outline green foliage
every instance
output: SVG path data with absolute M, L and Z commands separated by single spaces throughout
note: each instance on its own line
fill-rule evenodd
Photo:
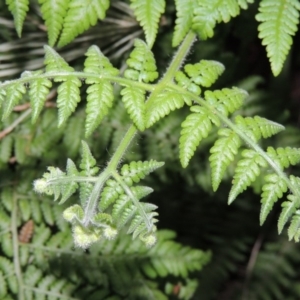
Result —
M 193 28 L 198 34 L 200 38 L 204 40 L 213 36 L 214 34 L 214 28 L 216 25 L 216 23 L 225 22 L 229 22 L 232 17 L 235 17 L 240 14 L 240 8 L 247 9 L 249 3 L 253 3 L 253 0 L 240 1 L 234 0 L 228 0 L 230 1 L 222 0 L 214 0 L 212 1 L 208 0 L 203 1 L 198 1 L 198 6 L 194 10 Z
M 131 6 L 134 11 L 135 15 L 137 19 L 140 23 L 143 28 L 148 46 L 151 49 L 156 38 L 159 23 L 161 14 L 165 11 L 165 0 L 131 0 Z
M 129 15 L 135 15 L 145 34 L 145 43 L 141 39 L 121 38 L 120 44 L 130 39 L 126 49 L 133 48 L 126 58 L 114 61 L 118 68 L 102 53 L 108 53 L 94 44 L 86 49 L 83 71 L 77 62 L 70 64 L 52 48 L 45 46 L 44 70 L 24 71 L 19 79 L 0 82 L 0 99 L 2 112 L 0 162 L 1 170 L 8 171 L 9 177 L 2 176 L 4 182 L 0 205 L 0 282 L 0 297 L 26 299 L 165 299 L 172 297 L 189 300 L 196 292 L 197 282 L 189 277 L 190 273 L 201 269 L 210 259 L 210 254 L 183 246 L 173 241 L 175 237 L 172 232 L 158 230 L 160 216 L 157 209 L 166 198 L 170 209 L 178 203 L 162 192 L 153 203 L 141 201 L 162 185 L 177 182 L 181 193 L 193 196 L 198 185 L 206 191 L 224 194 L 221 182 L 233 177 L 228 199 L 229 204 L 245 195 L 244 191 L 250 187 L 261 196 L 260 225 L 269 226 L 274 215 L 279 211 L 278 230 L 280 234 L 288 222 L 288 240 L 300 241 L 300 180 L 297 165 L 300 160 L 300 153 L 293 143 L 284 145 L 277 141 L 276 134 L 285 130 L 286 114 L 281 113 L 278 123 L 268 120 L 277 108 L 275 100 L 265 117 L 262 105 L 256 103 L 259 79 L 253 78 L 238 85 L 255 92 L 249 95 L 242 87 L 222 88 L 222 84 L 235 81 L 227 71 L 221 78 L 220 83 L 216 82 L 226 69 L 223 64 L 213 60 L 199 59 L 197 43 L 189 63 L 183 64 L 198 35 L 203 41 L 214 35 L 217 23 L 228 22 L 246 9 L 253 0 L 175 1 L 175 6 L 166 7 L 166 1 L 149 0 L 145 1 L 132 0 Z M 91 0 L 86 3 L 78 0 L 58 1 L 39 0 L 41 14 L 47 26 L 49 45 L 64 46 L 105 17 L 110 4 L 117 5 L 107 0 Z M 291 37 L 297 32 L 299 3 L 295 1 L 261 1 L 256 19 L 261 22 L 259 35 L 267 49 L 273 73 L 278 76 L 292 43 Z M 206 218 L 200 230 L 210 242 L 207 249 L 214 243 L 225 249 L 219 252 L 226 262 L 215 268 L 215 275 L 207 271 L 207 281 L 217 277 L 229 278 L 228 273 L 234 269 L 232 261 L 241 263 L 246 252 L 252 255 L 257 250 L 250 251 L 248 238 L 240 240 L 238 235 L 230 238 L 231 246 L 227 248 L 213 232 L 203 233 L 205 225 L 213 222 Z M 158 44 L 151 50 L 160 30 L 162 35 L 166 35 L 164 24 L 176 24 L 172 40 L 173 47 L 181 44 L 165 72 L 161 67 L 166 65 L 158 52 L 161 46 L 167 52 L 167 45 Z M 13 14 L 17 31 L 20 36 L 28 7 L 28 2 L 7 1 L 8 10 Z M 199 231 L 193 224 L 186 229 L 180 224 L 184 210 L 178 216 L 179 230 Z M 34 194 L 29 185 L 33 178 L 39 177 L 46 165 L 50 165 L 42 178 L 34 181 Z M 214 48 L 204 41 L 204 50 L 211 56 L 215 55 Z M 230 55 L 219 58 L 230 67 Z M 186 210 L 193 209 L 191 200 L 183 204 Z M 128 20 L 121 20 L 125 26 L 137 26 Z M 89 249 L 87 253 L 72 249 L 73 243 L 77 248 Z M 166 163 L 166 167 L 153 175 L 147 176 Z M 60 170 L 67 155 L 66 171 Z M 282 295 L 280 289 L 273 294 L 279 299 Z M 245 289 L 252 284 L 250 279 L 246 278 Z M 141 143 L 132 142 L 139 134 Z M 175 155 L 179 157 L 182 168 L 175 160 Z M 242 60 L 239 75 L 244 73 Z M 138 183 L 143 179 L 147 180 L 145 186 Z M 58 204 L 47 199 L 51 195 Z M 256 297 L 264 299 L 264 291 Z M 71 261 L 77 256 L 76 267 Z M 290 277 L 292 272 L 282 272 Z M 281 199 L 281 207 L 275 208 Z M 252 226 L 249 235 L 254 235 Z M 118 2 L 125 10 L 126 5 Z M 27 118 L 31 113 L 31 123 Z
M 282 0 L 277 1 L 267 0 L 262 0 L 260 3 L 259 12 L 256 16 L 257 21 L 261 22 L 258 28 L 259 32 L 259 36 L 262 40 L 262 44 L 266 46 L 267 54 L 269 58 L 274 76 L 277 76 L 282 70 L 284 62 L 292 44 L 292 36 L 295 35 L 299 21 L 299 15 L 300 5 L 297 0 L 288 1 Z
M 19 37 L 21 36 L 23 25 L 24 20 L 26 16 L 26 14 L 29 9 L 29 0 L 20 0 L 22 1 L 14 0 L 6 0 L 6 4 L 8 5 L 8 8 L 11 12 L 14 18 L 15 26 Z

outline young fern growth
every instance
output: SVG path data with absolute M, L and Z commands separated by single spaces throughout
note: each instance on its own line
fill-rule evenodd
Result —
M 88 205 L 89 197 L 93 190 L 93 186 L 98 180 L 97 174 L 99 169 L 95 166 L 96 162 L 90 152 L 89 148 L 85 142 L 82 142 L 82 158 L 79 172 L 72 160 L 68 159 L 67 164 L 66 172 L 62 172 L 59 168 L 50 167 L 41 179 L 36 180 L 34 184 L 34 189 L 38 192 L 53 195 L 55 201 L 60 198 L 60 204 L 65 203 L 78 189 L 80 195 L 81 205 L 76 204 L 66 209 L 63 214 L 64 218 L 68 221 L 72 223 L 74 240 L 76 245 L 83 248 L 87 248 L 93 243 L 97 241 L 103 236 L 107 239 L 114 239 L 119 231 L 126 225 L 129 225 L 127 233 L 132 234 L 133 238 L 139 237 L 148 246 L 152 246 L 156 241 L 155 233 L 157 228 L 155 227 L 157 213 L 154 211 L 157 207 L 152 204 L 138 201 L 152 192 L 152 188 L 141 186 L 133 186 L 147 175 L 164 164 L 152 160 L 148 162 L 132 162 L 128 165 L 123 165 L 119 174 L 115 171 L 110 171 L 109 168 L 102 171 L 102 177 L 107 179 L 102 183 L 103 188 L 100 192 L 100 198 L 98 210 L 93 211 L 87 217 L 85 209 Z M 88 224 L 85 220 L 89 220 Z

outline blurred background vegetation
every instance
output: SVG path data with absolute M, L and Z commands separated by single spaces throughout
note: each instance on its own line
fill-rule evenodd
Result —
M 233 173 L 229 170 L 217 193 L 212 192 L 208 160 L 210 148 L 216 135 L 216 131 L 199 147 L 188 168 L 182 169 L 179 163 L 177 146 L 181 123 L 188 111 L 181 110 L 174 112 L 149 130 L 139 136 L 124 160 L 153 159 L 166 162 L 165 167 L 154 174 L 149 180 L 156 192 L 147 200 L 158 205 L 159 217 L 159 228 L 168 228 L 177 232 L 179 242 L 204 250 L 211 250 L 213 255 L 211 261 L 196 278 L 199 284 L 193 299 L 207 300 L 212 299 L 229 300 L 233 299 L 254 300 L 282 299 L 291 300 L 300 299 L 300 245 L 289 241 L 285 234 L 277 236 L 277 222 L 280 203 L 276 205 L 263 226 L 259 226 L 260 197 L 255 192 L 262 183 L 258 180 L 231 205 L 227 206 L 227 198 Z M 262 143 L 266 145 L 300 147 L 300 46 L 299 31 L 294 39 L 294 44 L 280 75 L 276 78 L 272 75 L 265 50 L 257 36 L 257 22 L 254 17 L 257 12 L 257 5 L 253 4 L 239 16 L 226 24 L 217 25 L 215 37 L 206 41 L 198 41 L 187 60 L 195 62 L 205 58 L 221 61 L 227 69 L 214 87 L 239 86 L 250 92 L 242 112 L 246 116 L 259 115 L 283 124 L 287 130 Z M 33 126 L 27 117 L 29 106 L 25 98 L 22 105 L 17 106 L 13 115 L 7 120 L 1 123 L 0 180 L 2 188 L 18 185 L 28 197 L 34 197 L 31 191 L 31 181 L 40 176 L 49 164 L 64 168 L 66 157 L 78 160 L 80 142 L 83 138 L 84 105 L 79 106 L 65 127 L 56 129 L 55 92 L 54 88 L 38 123 Z M 79 70 L 82 66 L 84 54 L 90 45 L 95 44 L 108 56 L 116 67 L 123 69 L 135 37 L 143 38 L 143 33 L 126 1 L 112 1 L 107 18 L 77 38 L 67 46 L 56 50 L 73 66 Z M 0 81 L 16 78 L 25 70 L 34 70 L 43 67 L 43 45 L 47 43 L 47 33 L 38 6 L 32 1 L 29 14 L 26 18 L 21 39 L 17 37 L 12 18 L 4 2 L 0 0 Z M 130 122 L 120 101 L 88 141 L 99 164 L 103 166 L 112 153 Z M 159 34 L 153 49 L 162 75 L 174 52 L 171 45 L 175 16 L 174 1 L 168 1 L 166 13 L 161 18 Z M 300 167 L 293 167 L 293 172 L 300 176 Z M 171 298 L 177 299 L 178 292 L 174 289 Z M 174 287 L 180 289 L 182 283 L 178 282 Z M 54 232 L 62 228 L 56 225 Z

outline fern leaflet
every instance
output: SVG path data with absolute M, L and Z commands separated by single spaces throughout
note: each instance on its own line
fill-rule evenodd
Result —
M 6 3 L 8 6 L 9 11 L 13 14 L 15 26 L 19 37 L 21 37 L 22 30 L 24 21 L 28 10 L 29 10 L 29 0 L 6 0 Z
M 6 92 L 7 96 L 3 106 L 3 111 L 2 120 L 5 120 L 11 113 L 13 109 L 19 102 L 23 97 L 23 96 L 26 92 L 26 89 L 24 85 L 22 84 L 14 83 L 16 84 L 13 84 L 6 89 Z
M 221 138 L 218 139 L 210 150 L 211 154 L 209 158 L 210 164 L 212 171 L 212 183 L 213 189 L 215 192 L 218 188 L 226 169 L 229 165 L 234 159 L 236 155 L 241 144 L 240 138 L 230 129 L 225 128 L 219 130 L 218 133 Z
M 192 26 L 193 12 L 197 4 L 197 1 L 191 0 L 175 0 L 176 10 L 176 15 L 177 17 L 175 21 L 176 25 L 175 26 L 175 30 L 173 36 L 172 43 L 173 47 L 177 47 L 181 42 Z
M 57 40 L 61 30 L 63 26 L 64 19 L 67 13 L 68 8 L 70 0 L 38 0 L 41 5 L 41 12 L 46 25 L 47 26 L 48 36 L 49 45 L 53 47 Z
M 266 47 L 267 52 L 271 65 L 272 71 L 275 77 L 281 72 L 284 62 L 292 44 L 292 36 L 295 35 L 299 21 L 299 17 L 300 3 L 296 0 L 288 0 L 290 1 L 282 0 L 275 1 L 269 0 L 261 0 L 259 10 L 261 12 L 256 15 L 256 20 L 262 23 L 258 26 L 259 36 L 262 40 L 262 44 Z
M 211 113 L 210 111 L 203 107 L 197 106 L 191 106 L 192 115 L 191 113 L 182 124 L 182 127 L 180 139 L 180 160 L 183 167 L 186 168 L 189 162 L 201 140 L 207 137 L 209 133 L 212 128 L 212 124 L 213 122 L 216 126 L 220 126 L 220 122 L 217 116 Z
M 214 28 L 216 25 L 216 23 L 225 22 L 229 22 L 231 18 L 237 16 L 240 12 L 240 6 L 243 8 L 247 8 L 247 3 L 253 3 L 254 0 L 241 1 L 233 0 L 202 0 L 198 2 L 198 6 L 194 9 L 193 28 L 198 34 L 200 38 L 204 40 L 213 36 L 214 34 Z
M 38 79 L 34 81 L 30 84 L 29 95 L 31 104 L 32 112 L 32 123 L 35 123 L 43 107 L 46 100 L 46 96 L 48 95 L 49 91 L 49 90 L 52 86 L 52 82 L 46 78 L 42 78 L 44 79 Z M 34 74 L 40 74 L 43 72 L 39 71 L 38 71 Z
M 266 161 L 257 153 L 253 150 L 244 150 L 242 153 L 243 159 L 239 161 L 236 168 L 232 187 L 229 194 L 228 203 L 230 204 L 236 199 L 237 195 L 244 191 L 256 178 L 260 173 L 260 167 L 266 167 L 267 165 Z M 247 172 L 244 171 L 247 170 Z
M 265 176 L 265 183 L 262 188 L 261 200 L 262 208 L 261 206 L 260 217 L 260 224 L 262 225 L 265 221 L 274 204 L 275 203 L 276 203 L 278 199 L 282 198 L 284 193 L 287 191 L 287 187 L 285 182 L 281 179 L 279 177 L 277 174 L 272 173 Z
M 165 11 L 165 0 L 131 0 L 131 6 L 137 19 L 140 23 L 145 33 L 146 40 L 149 47 L 151 49 L 156 38 L 159 23 L 161 14 Z
M 70 0 L 68 11 L 66 16 L 64 20 L 63 28 L 58 45 L 60 47 L 64 46 L 73 40 L 77 36 L 88 29 L 92 26 L 96 25 L 97 21 L 105 18 L 106 14 L 106 10 L 108 9 L 110 2 L 109 0 L 89 0 L 85 1 L 77 0 Z

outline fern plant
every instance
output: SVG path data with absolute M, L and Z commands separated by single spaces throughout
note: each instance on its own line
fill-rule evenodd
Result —
M 157 129 L 175 110 L 190 111 L 185 118 L 180 115 L 181 130 L 178 142 L 173 143 L 178 148 L 180 164 L 186 169 L 193 159 L 200 144 L 207 139 L 215 143 L 209 148 L 212 190 L 216 193 L 229 167 L 235 170 L 228 198 L 228 205 L 234 201 L 261 176 L 263 180 L 261 186 L 255 186 L 261 195 L 260 225 L 265 222 L 274 205 L 279 199 L 283 199 L 278 224 L 278 233 L 282 232 L 289 221 L 288 237 L 298 242 L 300 235 L 300 177 L 290 174 L 286 169 L 299 163 L 300 153 L 298 148 L 269 146 L 265 151 L 263 141 L 284 130 L 284 126 L 258 115 L 242 116 L 242 109 L 248 96 L 246 91 L 238 87 L 226 88 L 215 88 L 216 82 L 226 68 L 219 62 L 211 60 L 184 63 L 198 36 L 202 40 L 213 37 L 217 23 L 228 22 L 254 1 L 222 1 L 175 1 L 176 13 L 175 28 L 172 44 L 179 47 L 164 75 L 160 76 L 155 57 L 151 49 L 158 33 L 160 18 L 166 7 L 165 1 L 149 0 L 145 1 L 131 0 L 131 7 L 145 34 L 145 42 L 137 38 L 124 68 L 117 69 L 96 45 L 91 46 L 87 51 L 82 72 L 70 66 L 51 46 L 64 46 L 105 16 L 110 3 L 106 0 L 89 1 L 85 6 L 78 0 L 61 1 L 55 5 L 47 0 L 39 1 L 41 12 L 48 30 L 50 46 L 45 46 L 44 70 L 24 71 L 19 79 L 0 82 L 0 97 L 2 120 L 9 132 L 22 123 L 31 114 L 31 125 L 24 126 L 24 130 L 13 136 L 7 136 L 2 140 L 1 159 L 2 163 L 9 161 L 13 152 L 14 158 L 20 165 L 32 164 L 19 149 L 26 150 L 31 156 L 41 157 L 53 142 L 61 140 L 66 129 L 67 133 L 62 140 L 69 156 L 65 172 L 51 163 L 51 155 L 45 159 L 51 165 L 40 179 L 34 181 L 34 192 L 51 196 L 64 207 L 54 216 L 49 203 L 36 206 L 44 208 L 43 213 L 35 211 L 35 206 L 14 196 L 3 194 L 3 228 L 2 247 L 5 256 L 23 260 L 14 262 L 15 271 L 11 270 L 13 265 L 3 257 L 0 276 L 7 272 L 17 280 L 19 288 L 15 284 L 9 287 L 10 293 L 3 284 L 2 295 L 17 295 L 23 299 L 38 299 L 34 286 L 47 291 L 46 295 L 58 298 L 62 295 L 73 296 L 75 290 L 57 276 L 43 276 L 42 250 L 47 250 L 44 245 L 50 234 L 43 224 L 36 228 L 37 236 L 33 235 L 33 245 L 40 244 L 35 253 L 36 265 L 24 268 L 29 256 L 29 248 L 19 246 L 16 229 L 21 223 L 17 216 L 18 208 L 24 213 L 23 221 L 27 221 L 36 214 L 35 218 L 41 221 L 42 215 L 48 225 L 59 224 L 58 215 L 70 223 L 73 236 L 75 246 L 85 249 L 90 248 L 89 253 L 102 242 L 105 249 L 124 252 L 130 241 L 123 233 L 130 234 L 135 241 L 133 249 L 143 253 L 141 242 L 149 248 L 145 253 L 168 251 L 160 244 L 168 234 L 157 231 L 158 214 L 156 204 L 139 201 L 153 191 L 151 187 L 138 185 L 139 181 L 165 164 L 155 160 L 154 151 L 149 151 L 150 157 L 124 162 L 125 156 L 135 137 Z M 200 269 L 209 259 L 209 255 L 192 250 L 199 264 L 193 269 L 188 261 L 182 266 L 155 260 L 130 274 L 136 287 L 141 281 L 143 288 L 129 292 L 130 282 L 112 281 L 119 269 L 126 268 L 124 262 L 114 265 L 110 262 L 103 262 L 103 268 L 112 282 L 103 286 L 100 292 L 83 291 L 79 298 L 85 297 L 109 299 L 109 284 L 118 292 L 116 297 L 164 299 L 165 295 L 157 289 L 157 285 L 144 279 L 144 275 L 150 278 L 172 275 L 186 277 L 189 272 Z M 262 0 L 257 18 L 263 24 L 259 26 L 260 36 L 266 46 L 274 75 L 278 75 L 292 43 L 291 38 L 297 30 L 299 3 L 295 1 L 278 0 L 274 7 L 267 1 Z M 7 1 L 8 8 L 14 16 L 17 31 L 20 36 L 29 2 Z M 127 113 L 125 120 L 130 120 L 125 133 L 123 128 L 107 129 L 102 137 L 98 128 L 110 119 L 122 127 L 122 114 L 117 113 L 121 101 Z M 54 91 L 58 98 L 51 105 L 58 108 L 57 118 L 52 110 L 44 111 L 49 95 Z M 113 156 L 105 162 L 97 160 L 108 146 L 113 146 Z M 13 111 L 30 101 L 30 109 L 18 116 Z M 193 281 L 187 281 L 182 298 L 195 288 Z M 81 160 L 77 164 L 70 157 L 77 152 L 81 142 Z M 99 136 L 103 143 L 99 149 L 93 149 L 93 140 Z M 59 235 L 53 237 L 56 253 L 58 242 L 66 238 Z M 30 288 L 26 288 L 27 279 L 38 273 Z M 175 244 L 167 242 L 177 255 L 189 250 L 177 251 Z M 74 126 L 78 126 L 78 136 L 74 137 L 70 134 Z M 166 283 L 166 294 L 171 294 L 172 284 Z M 10 220 L 9 212 L 13 221 L 13 230 L 8 229 Z M 152 292 L 144 294 L 148 287 Z M 38 125 L 41 121 L 42 134 Z M 61 158 L 57 164 L 62 165 Z

